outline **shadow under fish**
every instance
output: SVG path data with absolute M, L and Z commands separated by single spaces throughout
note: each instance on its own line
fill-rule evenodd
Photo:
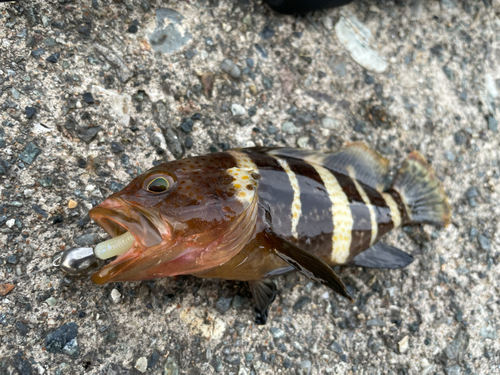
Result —
M 285 0 L 264 0 L 273 10 L 279 13 L 286 14 L 303 14 L 324 9 L 338 7 L 351 3 L 353 0 Z

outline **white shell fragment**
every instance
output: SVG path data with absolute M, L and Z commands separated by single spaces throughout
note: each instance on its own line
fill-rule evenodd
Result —
M 359 21 L 355 16 L 348 12 L 345 16 L 341 16 L 340 19 L 335 26 L 336 35 L 340 42 L 347 50 L 354 61 L 366 69 L 378 73 L 382 73 L 387 69 L 388 65 L 387 63 L 370 45 L 373 40 L 373 36 L 368 28 Z
M 401 354 L 406 353 L 409 347 L 409 336 L 406 336 L 398 342 L 399 351 Z

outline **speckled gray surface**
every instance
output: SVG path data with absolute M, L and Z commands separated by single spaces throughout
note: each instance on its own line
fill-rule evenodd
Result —
M 0 6 L 0 283 L 14 283 L 14 289 L 0 299 L 0 374 L 162 374 L 338 373 L 385 374 L 500 374 L 499 313 L 499 137 L 497 128 L 500 82 L 500 1 L 360 1 L 344 8 L 299 17 L 279 16 L 257 1 L 188 1 L 35 0 Z M 266 326 L 254 326 L 250 296 L 244 284 L 184 277 L 146 282 L 94 286 L 87 277 L 69 278 L 51 267 L 51 255 L 63 248 L 107 238 L 102 230 L 85 218 L 89 209 L 156 162 L 238 146 L 261 145 L 294 145 L 327 151 L 353 140 L 363 141 L 379 151 L 396 167 L 410 150 L 417 149 L 431 161 L 449 194 L 453 210 L 453 224 L 440 232 L 426 225 L 392 232 L 386 241 L 414 255 L 415 261 L 408 269 L 391 271 L 344 268 L 339 272 L 355 296 L 355 305 L 335 297 L 325 288 L 294 273 L 278 279 L 279 291 Z

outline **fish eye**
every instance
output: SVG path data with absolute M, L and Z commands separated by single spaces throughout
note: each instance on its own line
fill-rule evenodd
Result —
M 163 177 L 158 177 L 150 182 L 147 187 L 147 191 L 154 193 L 161 193 L 166 191 L 169 187 L 169 183 L 167 179 Z

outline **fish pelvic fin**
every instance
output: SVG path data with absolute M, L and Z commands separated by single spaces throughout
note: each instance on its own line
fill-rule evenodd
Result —
M 272 280 L 268 279 L 263 279 L 258 281 L 250 281 L 248 282 L 252 295 L 254 299 L 255 307 L 255 315 L 256 313 L 255 323 L 259 325 L 264 325 L 267 320 L 269 307 L 275 299 L 277 293 L 277 289 L 276 285 Z
M 290 242 L 269 231 L 268 236 L 270 242 L 273 246 L 273 251 L 281 258 L 311 280 L 318 282 L 328 287 L 340 295 L 348 299 L 349 301 L 354 302 L 346 287 L 339 276 L 334 272 L 332 268 L 319 258 Z
M 407 158 L 398 172 L 392 184 L 392 189 L 398 192 L 402 200 L 405 205 L 408 217 L 403 224 L 422 223 L 428 223 L 433 225 L 446 227 L 451 221 L 451 210 L 447 196 L 435 175 L 434 170 L 420 153 L 413 151 Z

